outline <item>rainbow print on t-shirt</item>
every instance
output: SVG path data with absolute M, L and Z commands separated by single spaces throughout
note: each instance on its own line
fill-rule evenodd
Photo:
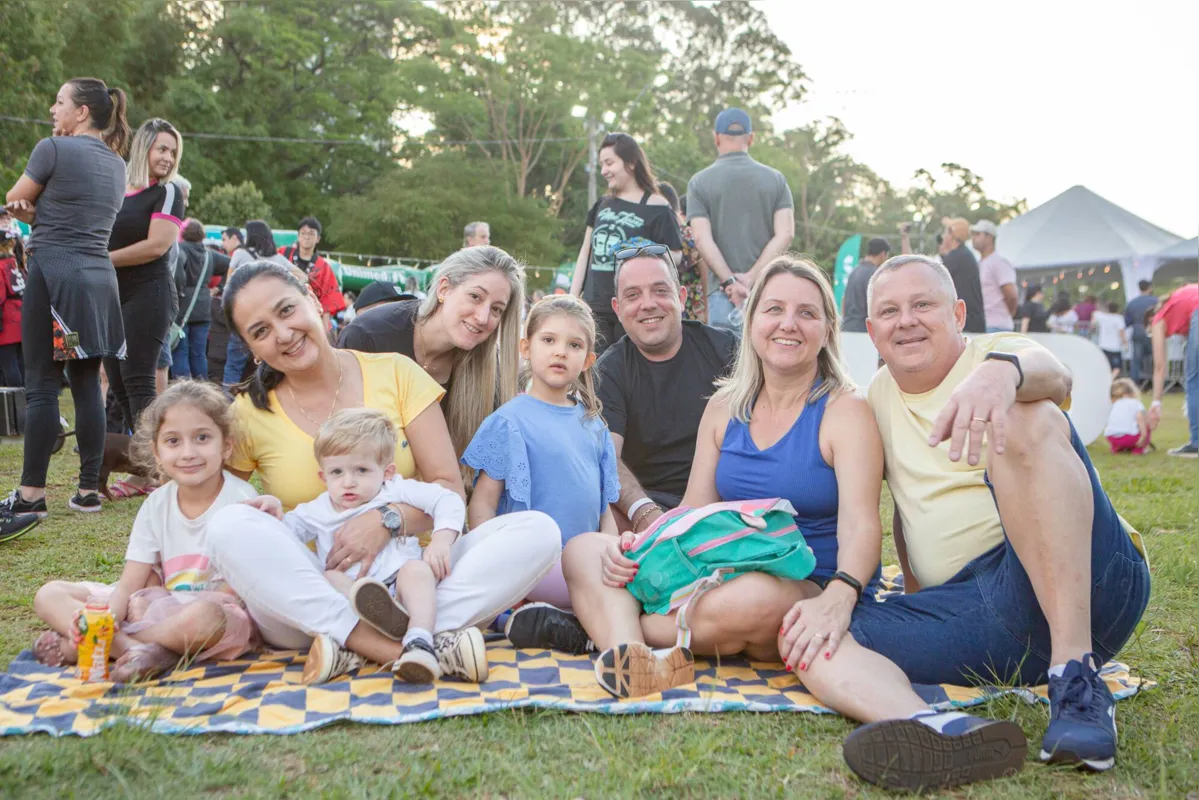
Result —
M 187 554 L 174 557 L 163 562 L 162 568 L 165 588 L 172 591 L 201 591 L 208 590 L 212 581 L 212 573 L 209 567 L 209 560 L 207 556 L 202 554 Z

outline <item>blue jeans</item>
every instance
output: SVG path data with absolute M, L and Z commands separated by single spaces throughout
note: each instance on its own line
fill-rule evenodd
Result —
M 210 322 L 189 322 L 184 327 L 184 334 L 179 340 L 172 352 L 173 364 L 171 370 L 171 378 L 184 378 L 193 377 L 200 380 L 208 380 L 207 345 Z
M 730 330 L 740 336 L 742 329 L 741 311 L 734 306 L 723 290 L 718 287 L 707 297 L 708 321 L 709 326 Z
M 988 325 L 985 330 L 987 334 L 1003 332 L 1011 332 L 1015 329 L 1010 326 L 1006 327 L 996 326 L 992 326 Z
M 223 384 L 230 385 L 240 383 L 247 362 L 249 358 L 249 351 L 239 337 L 235 335 L 231 335 L 228 342 L 226 360 L 224 369 Z
M 1190 444 L 1199 446 L 1199 308 L 1197 308 L 1190 319 L 1190 327 L 1184 356 L 1186 404 L 1190 434 Z
M 912 682 L 924 684 L 1011 681 L 1028 685 L 1044 682 L 1051 653 L 1050 631 L 1027 574 L 1006 536 L 1003 542 L 971 561 L 946 583 L 878 603 L 858 603 L 849 629 L 859 644 L 884 656 L 898 665 Z M 1091 540 L 1091 597 L 1092 645 L 1101 663 L 1112 658 L 1132 635 L 1147 605 L 1151 591 L 1148 566 L 1123 527 L 1094 470 L 1086 450 L 1071 423 L 1071 443 L 1090 475 L 1094 512 Z

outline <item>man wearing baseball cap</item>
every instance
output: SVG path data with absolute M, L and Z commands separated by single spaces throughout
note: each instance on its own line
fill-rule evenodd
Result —
M 996 251 L 997 226 L 989 220 L 980 220 L 971 227 L 972 245 L 982 258 L 978 265 L 987 333 L 1014 331 L 1014 316 L 1018 303 L 1015 267 Z
M 965 243 L 970 237 L 968 221 L 963 218 L 943 217 L 942 222 L 943 228 L 938 251 L 953 280 L 957 295 L 966 305 L 965 333 L 986 333 L 986 321 L 978 262 Z
M 751 118 L 743 109 L 727 108 L 717 116 L 714 126 L 714 139 L 719 155 L 715 162 L 691 178 L 687 192 L 687 214 L 698 250 L 715 279 L 709 285 L 708 309 L 710 325 L 739 330 L 733 310 L 743 304 L 757 275 L 766 264 L 789 249 L 794 235 L 793 199 L 790 189 L 781 173 L 754 160 L 747 152 L 754 141 Z

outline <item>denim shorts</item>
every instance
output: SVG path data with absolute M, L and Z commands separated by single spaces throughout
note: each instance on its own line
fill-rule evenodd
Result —
M 1000 683 L 1034 684 L 1044 682 L 1051 652 L 1050 631 L 1027 574 L 1006 536 L 1003 542 L 971 561 L 946 583 L 876 603 L 860 603 L 855 610 L 850 630 L 858 644 L 883 655 L 898 665 L 912 682 L 925 684 Z M 1072 445 L 1088 471 L 1093 495 L 1094 514 L 1091 540 L 1092 588 L 1091 592 L 1092 646 L 1101 662 L 1111 659 L 1131 637 L 1148 603 L 1151 588 L 1148 564 L 1135 547 L 1101 485 L 1082 442 L 1071 424 Z

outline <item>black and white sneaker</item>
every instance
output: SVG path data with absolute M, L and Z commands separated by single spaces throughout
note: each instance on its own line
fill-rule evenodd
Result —
M 432 644 L 420 638 L 415 638 L 404 647 L 401 657 L 393 666 L 393 672 L 401 680 L 408 683 L 426 684 L 436 681 L 441 675 L 438 656 Z
M 91 513 L 100 512 L 102 508 L 100 496 L 98 492 L 87 493 L 77 492 L 68 503 L 69 508 L 75 511 L 86 513 Z
M 30 514 L 35 514 L 40 520 L 49 516 L 45 497 L 30 501 L 23 498 L 18 487 L 7 497 L 0 501 L 0 513 L 6 513 L 16 516 Z
M 1176 457 L 1189 458 L 1199 458 L 1199 447 L 1192 443 L 1188 443 L 1167 451 L 1168 455 Z
M 522 606 L 513 611 L 505 626 L 505 635 L 516 649 L 553 649 L 575 655 L 588 654 L 596 649 L 577 617 L 573 614 L 544 602 L 533 602 Z

